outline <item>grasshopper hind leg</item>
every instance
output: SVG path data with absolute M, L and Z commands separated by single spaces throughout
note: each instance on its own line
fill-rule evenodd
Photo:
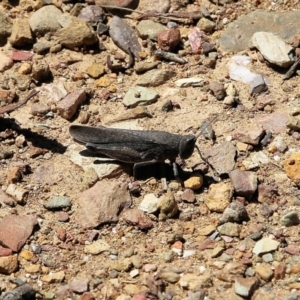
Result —
M 134 164 L 133 167 L 133 177 L 136 178 L 136 172 L 137 168 L 138 168 L 154 164 L 158 162 L 157 160 L 153 159 L 152 160 L 139 162 Z

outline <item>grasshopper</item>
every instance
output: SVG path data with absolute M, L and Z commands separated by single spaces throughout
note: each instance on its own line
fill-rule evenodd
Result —
M 206 161 L 202 156 L 200 150 L 196 144 L 197 139 L 201 132 L 197 136 L 193 135 L 184 135 L 174 134 L 163 131 L 153 131 L 118 129 L 101 126 L 95 127 L 76 125 L 71 125 L 69 129 L 71 135 L 77 142 L 85 144 L 87 149 L 91 151 L 125 163 L 133 163 L 133 175 L 135 178 L 136 169 L 140 167 L 165 161 L 167 159 L 173 163 L 174 175 L 178 177 L 178 171 L 175 162 L 176 158 L 186 159 L 190 157 L 196 148 L 204 161 Z

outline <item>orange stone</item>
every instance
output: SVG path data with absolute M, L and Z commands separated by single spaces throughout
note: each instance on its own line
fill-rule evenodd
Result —
M 296 153 L 293 153 L 288 159 L 284 161 L 284 167 L 286 174 L 291 180 L 296 180 L 294 181 L 300 180 L 300 152 Z

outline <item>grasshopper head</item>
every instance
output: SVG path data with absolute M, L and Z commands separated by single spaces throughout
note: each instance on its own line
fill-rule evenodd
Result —
M 186 135 L 181 138 L 179 145 L 179 154 L 182 159 L 186 159 L 190 157 L 192 155 L 196 141 L 196 137 L 192 135 Z

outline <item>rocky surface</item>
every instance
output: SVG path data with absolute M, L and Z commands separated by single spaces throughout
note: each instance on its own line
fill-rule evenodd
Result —
M 299 243 L 300 209 L 300 121 L 298 57 L 300 53 L 299 23 L 300 3 L 285 1 L 172 1 L 126 0 L 85 2 L 65 1 L 9 1 L 3 0 L 0 9 L 0 298 L 29 299 L 36 299 L 115 300 L 179 299 L 191 300 L 236 299 L 269 300 L 273 299 L 294 300 L 299 299 L 300 251 Z M 174 176 L 173 167 L 169 162 L 137 168 L 134 179 L 131 164 L 111 160 L 87 149 L 72 139 L 68 130 L 71 124 L 141 130 L 159 130 L 182 135 L 196 135 L 198 150 L 185 160 L 177 156 L 178 179 Z M 138 146 L 142 155 L 153 149 L 137 140 L 124 146 L 120 160 L 124 160 L 124 152 L 129 158 Z M 36 94 L 16 108 L 33 89 Z M 186 139 L 182 137 L 181 144 L 174 146 L 179 153 Z M 92 142 L 99 142 L 98 136 L 91 136 Z M 161 145 L 168 145 L 168 140 L 162 138 Z M 119 141 L 109 148 L 114 152 Z M 149 132 L 150 146 L 154 142 Z

